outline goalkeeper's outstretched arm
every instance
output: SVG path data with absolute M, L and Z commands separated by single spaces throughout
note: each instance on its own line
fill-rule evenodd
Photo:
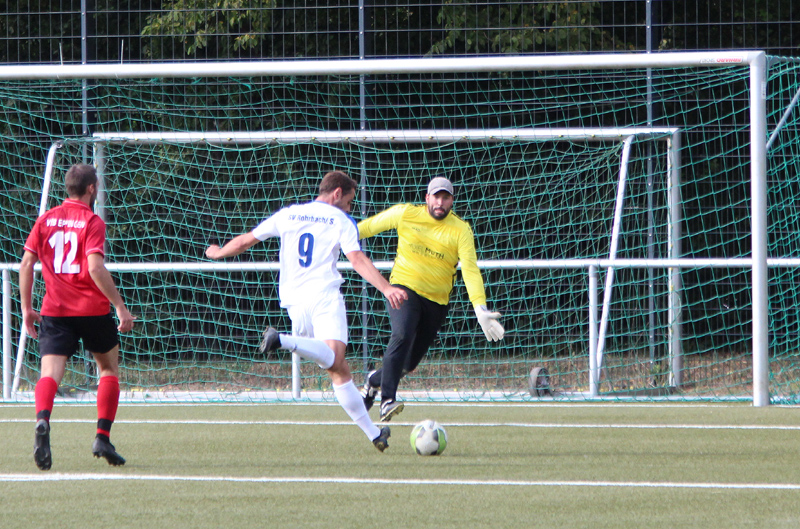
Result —
M 486 304 L 486 297 L 484 285 L 480 270 L 477 264 L 477 257 L 474 244 L 474 236 L 471 229 L 465 232 L 459 241 L 459 258 L 461 265 L 462 277 L 464 281 L 478 321 L 487 340 L 492 341 L 498 341 L 503 338 L 505 331 L 499 320 L 501 316 L 500 312 L 488 311 Z

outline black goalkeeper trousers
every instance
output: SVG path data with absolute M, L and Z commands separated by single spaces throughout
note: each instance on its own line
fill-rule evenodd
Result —
M 390 319 L 391 335 L 387 348 L 384 354 L 382 367 L 372 374 L 368 383 L 374 387 L 381 386 L 381 400 L 395 400 L 400 379 L 407 374 L 414 371 L 435 339 L 448 314 L 449 305 L 441 305 L 421 296 L 412 290 L 402 285 L 395 285 L 405 290 L 409 298 L 396 310 L 386 303 Z

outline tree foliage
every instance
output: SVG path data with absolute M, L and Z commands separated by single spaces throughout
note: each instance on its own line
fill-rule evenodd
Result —
M 508 4 L 501 5 L 488 3 L 477 6 L 468 0 L 451 0 L 440 9 L 437 19 L 447 33 L 443 39 L 431 47 L 429 54 L 434 55 L 449 53 L 508 53 L 568 51 L 573 52 L 582 52 L 613 44 L 609 36 L 596 26 L 596 10 L 599 2 L 549 1 L 545 2 Z
M 147 17 L 147 24 L 141 31 L 141 35 L 158 37 L 150 39 L 144 53 L 150 58 L 159 58 L 169 55 L 164 46 L 170 46 L 170 41 L 177 39 L 184 49 L 187 56 L 195 56 L 199 51 L 211 47 L 212 54 L 223 57 L 231 57 L 238 51 L 252 49 L 261 43 L 264 34 L 269 34 L 275 0 L 218 0 L 211 2 L 204 0 L 166 0 L 162 6 L 162 10 Z

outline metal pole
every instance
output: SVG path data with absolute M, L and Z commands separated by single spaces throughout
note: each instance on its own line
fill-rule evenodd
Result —
M 221 77 L 278 76 L 290 75 L 301 76 L 316 76 L 334 73 L 340 75 L 366 75 L 411 73 L 415 74 L 436 73 L 549 71 L 561 71 L 579 68 L 589 70 L 643 68 L 697 67 L 701 68 L 728 67 L 732 64 L 750 64 L 758 52 L 746 51 L 724 52 L 684 52 L 647 54 L 597 54 L 590 57 L 583 55 L 497 56 L 486 57 L 411 59 L 294 60 L 274 61 L 185 62 L 67 65 L 51 64 L 23 65 L 0 65 L 0 79 L 22 79 L 27 80 L 50 79 L 87 79 L 182 78 L 212 76 Z
M 598 293 L 599 275 L 597 266 L 592 265 L 588 267 L 588 284 L 589 312 L 588 316 L 589 326 L 589 394 L 593 397 L 597 397 L 599 393 L 600 372 L 597 359 L 598 333 L 597 311 L 598 309 Z
M 653 154 L 653 143 L 648 141 L 646 145 L 647 163 L 646 188 L 647 206 L 647 259 L 655 259 L 654 179 Z M 648 288 L 648 333 L 651 373 L 656 362 L 656 309 L 655 272 L 652 268 L 646 271 Z M 646 68 L 646 93 L 647 123 L 648 127 L 652 127 L 654 119 L 653 112 L 653 85 L 652 68 Z M 653 15 L 652 11 L 653 0 L 646 0 L 646 50 L 648 54 L 652 53 L 653 37 Z M 655 375 L 652 379 L 652 386 L 656 385 Z
M 3 269 L 2 274 L 2 320 L 3 324 L 2 343 L 3 387 L 3 399 L 7 401 L 11 399 L 11 384 L 12 380 L 11 365 L 11 292 L 10 275 L 8 269 Z
M 767 134 L 766 119 L 766 55 L 761 51 L 750 65 L 750 118 L 751 172 L 751 215 L 752 275 L 753 387 L 753 405 L 760 407 L 769 405 L 769 353 L 768 317 L 769 305 L 768 301 L 767 226 L 767 192 L 766 149 Z
M 632 144 L 634 137 L 630 136 L 624 140 L 620 164 L 620 173 L 616 197 L 609 252 L 609 259 L 614 260 L 617 254 L 621 229 L 627 182 L 628 169 Z M 611 301 L 614 283 L 615 267 L 610 266 L 606 272 L 602 311 L 599 326 L 597 344 L 597 368 L 602 370 L 606 335 L 609 318 Z
M 89 4 L 92 0 L 81 0 L 81 13 L 80 17 L 81 35 L 81 65 L 88 65 L 93 59 L 93 53 L 89 46 L 89 39 L 92 27 L 92 20 L 90 12 L 92 8 Z M 88 79 L 82 79 L 81 104 L 82 128 L 82 135 L 88 137 L 90 133 L 89 96 Z M 88 145 L 82 146 L 82 163 L 89 163 Z
M 40 198 L 40 202 L 38 216 L 42 216 L 47 209 L 47 201 L 53 173 L 55 165 L 55 159 L 57 151 L 63 146 L 62 142 L 58 141 L 53 143 L 48 151 L 42 185 L 42 193 Z M 23 330 L 20 334 L 18 344 L 16 362 L 11 391 L 16 392 L 19 388 L 21 369 L 25 359 L 25 353 L 27 341 L 27 333 Z M 34 282 L 31 288 L 33 293 L 35 286 L 35 281 L 37 273 L 35 268 L 33 276 Z
M 370 370 L 369 337 L 369 292 L 367 283 L 362 277 L 361 282 L 361 317 L 362 339 L 361 348 L 362 368 L 365 373 Z M 358 16 L 359 32 L 358 38 L 359 50 L 359 60 L 365 60 L 368 54 L 366 32 L 368 23 L 367 0 L 359 0 L 359 12 Z M 359 130 L 364 131 L 369 129 L 367 111 L 367 98 L 366 75 L 359 75 Z M 367 187 L 368 183 L 367 166 L 364 151 L 360 158 L 360 209 L 361 217 L 365 218 L 368 214 L 367 207 L 368 198 Z
M 668 143 L 668 212 L 669 216 L 668 235 L 668 245 L 670 259 L 680 259 L 682 250 L 681 244 L 682 228 L 682 212 L 680 171 L 681 167 L 680 154 L 681 142 L 680 133 L 676 131 Z M 681 323 L 682 325 L 681 304 L 682 284 L 681 269 L 677 267 L 668 268 L 668 308 L 667 312 L 669 328 L 668 352 L 670 363 L 670 375 L 669 385 L 679 387 L 682 383 L 683 364 L 682 345 L 681 339 L 682 335 Z
M 88 65 L 94 58 L 94 54 L 92 49 L 89 45 L 89 38 L 93 31 L 93 21 L 91 13 L 95 7 L 89 3 L 94 0 L 81 0 L 81 65 Z M 82 79 L 81 101 L 82 109 L 81 113 L 82 117 L 82 136 L 89 137 L 91 133 L 90 103 L 89 100 L 89 83 L 87 79 Z M 91 388 L 95 374 L 95 368 L 94 361 L 84 347 L 83 360 L 83 367 L 85 379 L 85 385 L 87 389 Z M 83 144 L 81 148 L 81 158 L 83 163 L 90 163 L 89 144 Z

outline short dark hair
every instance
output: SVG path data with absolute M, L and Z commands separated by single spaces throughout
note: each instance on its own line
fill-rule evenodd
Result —
M 65 178 L 65 184 L 68 196 L 74 198 L 83 196 L 90 185 L 98 183 L 96 169 L 91 165 L 80 163 L 72 166 L 67 172 Z
M 346 195 L 357 188 L 357 182 L 351 178 L 344 171 L 329 171 L 323 178 L 319 188 L 319 193 L 322 195 L 331 193 L 338 188 L 341 188 L 344 195 Z

